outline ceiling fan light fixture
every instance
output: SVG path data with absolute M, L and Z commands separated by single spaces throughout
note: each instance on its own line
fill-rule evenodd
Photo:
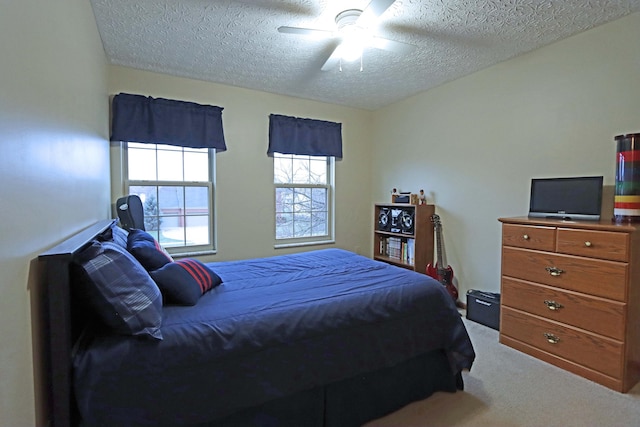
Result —
M 350 31 L 342 36 L 341 42 L 338 48 L 339 50 L 340 57 L 347 62 L 354 61 L 362 57 L 363 49 L 369 45 L 372 38 L 372 36 L 366 32 L 357 30 L 359 31 Z
M 358 19 L 363 11 L 356 9 L 350 9 L 342 12 L 336 16 L 336 22 L 338 29 L 338 33 L 341 38 L 341 42 L 337 49 L 339 49 L 339 55 L 343 61 L 351 62 L 362 58 L 363 49 L 370 44 L 373 36 L 370 30 L 357 24 Z
M 308 36 L 319 36 L 325 39 L 331 39 L 334 43 L 334 47 L 320 69 L 324 71 L 332 70 L 337 64 L 342 72 L 342 62 L 352 61 L 360 59 L 360 70 L 363 71 L 363 56 L 365 47 L 389 51 L 401 54 L 407 54 L 413 51 L 416 46 L 382 37 L 376 34 L 377 19 L 398 0 L 371 0 L 364 10 L 356 9 L 347 9 L 337 14 L 335 18 L 336 27 L 333 31 L 308 28 L 282 26 L 277 29 L 281 33 L 297 34 Z
M 341 59 L 347 62 L 352 62 L 362 57 L 363 47 L 361 44 L 355 43 L 345 42 L 343 41 L 338 47 L 339 51 L 339 55 Z
M 358 19 L 362 13 L 362 10 L 356 9 L 348 9 L 339 13 L 335 18 L 336 25 L 339 31 L 343 29 L 344 27 L 349 26 L 355 26 Z

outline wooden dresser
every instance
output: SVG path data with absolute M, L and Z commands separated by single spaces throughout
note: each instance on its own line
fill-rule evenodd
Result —
M 626 392 L 640 380 L 640 227 L 608 221 L 564 221 L 523 218 L 499 218 L 502 225 L 502 252 L 500 342 L 504 344 L 620 392 Z

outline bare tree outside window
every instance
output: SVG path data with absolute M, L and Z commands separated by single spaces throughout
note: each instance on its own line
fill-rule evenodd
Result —
M 325 237 L 329 236 L 329 195 L 330 191 L 329 174 L 329 158 L 322 156 L 306 156 L 274 153 L 274 171 L 275 197 L 276 239 L 297 239 L 302 238 Z

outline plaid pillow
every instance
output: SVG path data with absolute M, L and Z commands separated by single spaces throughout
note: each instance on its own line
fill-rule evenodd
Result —
M 171 257 L 161 246 L 156 240 L 156 239 L 144 230 L 136 229 L 131 229 L 128 234 L 127 249 L 143 266 L 148 271 L 153 271 L 163 266 L 168 263 L 174 261 Z
M 125 249 L 127 248 L 127 244 L 128 232 L 117 225 L 115 220 L 113 221 L 109 229 L 104 231 L 102 234 L 97 236 L 96 240 L 103 242 L 108 241 L 113 242 Z
M 158 286 L 166 298 L 167 302 L 185 305 L 195 305 L 200 297 L 206 292 L 222 283 L 221 278 L 203 263 L 195 259 L 186 258 L 165 265 L 157 270 L 150 272 L 151 276 Z
M 113 241 L 126 250 L 127 246 L 128 236 L 128 232 L 114 223 L 111 227 Z
M 85 290 L 94 309 L 105 324 L 118 333 L 129 335 L 139 335 L 148 336 L 161 340 L 162 336 L 160 328 L 162 321 L 162 296 L 157 286 L 146 271 L 134 257 L 116 243 L 94 241 L 91 246 L 78 255 L 78 262 L 88 278 Z

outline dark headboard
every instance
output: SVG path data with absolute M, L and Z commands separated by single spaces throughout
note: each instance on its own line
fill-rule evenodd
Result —
M 78 233 L 38 256 L 38 261 L 41 266 L 45 303 L 45 321 L 48 338 L 46 344 L 47 374 L 51 389 L 49 406 L 50 410 L 49 418 L 53 427 L 70 427 L 76 424 L 72 386 L 72 348 L 83 325 L 74 325 L 75 319 L 73 312 L 71 285 L 72 269 L 72 262 L 75 256 L 83 249 L 89 245 L 92 240 L 110 228 L 115 220 L 103 220 Z

